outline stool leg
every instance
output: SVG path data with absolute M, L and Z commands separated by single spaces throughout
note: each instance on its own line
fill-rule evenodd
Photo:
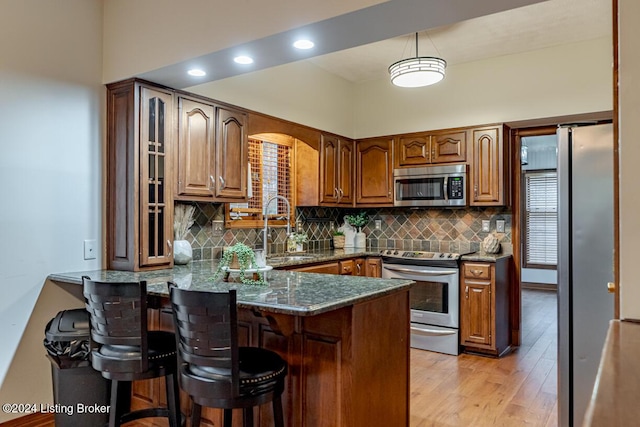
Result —
M 170 427 L 180 427 L 180 419 L 181 415 L 180 408 L 179 392 L 178 388 L 177 379 L 174 374 L 167 375 L 165 380 L 167 401 L 169 424 Z
M 192 401 L 191 422 L 191 427 L 200 427 L 201 419 L 201 405 L 197 404 L 196 403 Z
M 224 427 L 232 427 L 232 410 L 230 409 L 224 409 L 223 414 L 223 423 Z
M 274 423 L 275 427 L 284 427 L 284 423 L 282 406 L 281 397 L 282 396 L 279 395 L 275 396 L 272 403 L 273 407 L 274 417 Z
M 130 411 L 131 401 L 131 382 L 127 381 L 122 381 L 112 380 L 109 422 L 109 427 L 120 427 L 121 423 L 121 417 Z
M 243 408 L 243 427 L 253 427 L 253 407 Z

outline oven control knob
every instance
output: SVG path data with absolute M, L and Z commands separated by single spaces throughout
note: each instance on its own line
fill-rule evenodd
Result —
M 399 252 L 397 250 L 392 254 L 394 255 L 398 255 Z
M 439 256 L 440 258 L 444 258 L 445 256 L 444 252 L 443 254 L 442 252 Z
M 387 250 L 386 254 L 388 255 L 392 255 L 394 253 L 390 250 Z
M 453 254 L 449 253 L 447 256 L 447 258 L 452 258 Z

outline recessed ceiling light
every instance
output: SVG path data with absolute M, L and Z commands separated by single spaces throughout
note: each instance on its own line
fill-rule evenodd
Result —
M 238 56 L 234 58 L 234 61 L 239 64 L 252 64 L 254 61 L 251 57 L 247 56 Z
M 188 70 L 188 74 L 192 76 L 199 77 L 205 76 L 206 74 L 207 73 L 203 70 L 199 69 L 190 69 L 192 70 Z
M 314 43 L 312 41 L 305 39 L 301 39 L 296 41 L 293 43 L 293 46 L 299 49 L 310 49 L 314 47 Z

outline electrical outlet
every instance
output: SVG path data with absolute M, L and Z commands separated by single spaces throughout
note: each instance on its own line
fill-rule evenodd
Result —
M 381 221 L 380 219 L 376 219 L 375 221 L 374 219 L 375 229 L 376 230 L 380 230 L 381 228 Z
M 482 231 L 485 232 L 489 232 L 490 230 L 490 220 L 482 220 Z
M 496 231 L 500 233 L 504 233 L 505 231 L 505 220 L 497 220 L 496 223 Z
M 96 240 L 84 240 L 84 260 L 87 260 L 96 259 L 97 255 L 96 254 Z
M 219 237 L 223 235 L 224 231 L 224 222 L 221 220 L 213 220 L 212 223 L 212 235 L 215 237 Z

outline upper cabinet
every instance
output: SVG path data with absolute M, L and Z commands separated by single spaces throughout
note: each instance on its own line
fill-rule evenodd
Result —
M 146 84 L 133 80 L 108 85 L 107 100 L 107 146 L 106 183 L 107 192 L 106 229 L 107 268 L 118 270 L 137 270 L 151 268 L 164 268 L 173 265 L 172 243 L 173 239 L 173 205 L 172 190 L 174 181 L 172 163 L 174 116 L 174 98 L 171 90 Z
M 353 206 L 353 183 L 354 141 L 343 139 L 333 135 L 323 134 L 322 137 L 320 151 L 320 204 L 327 206 Z
M 470 173 L 470 206 L 495 206 L 508 204 L 508 195 L 506 188 L 508 169 L 508 147 L 503 140 L 508 133 L 508 128 L 502 125 L 471 129 L 473 145 L 473 160 Z
M 466 153 L 467 147 L 466 142 L 467 134 L 466 130 L 449 130 L 426 134 L 401 136 L 397 138 L 397 142 L 395 146 L 395 167 L 399 168 L 423 166 L 429 164 L 457 162 L 464 162 L 466 159 Z
M 240 199 L 246 199 L 247 195 L 248 163 L 248 137 L 246 133 L 247 125 L 247 119 L 244 113 L 227 108 L 217 107 L 216 149 L 215 163 L 217 173 L 214 177 L 216 181 L 215 190 L 215 196 L 219 201 L 227 200 L 232 201 Z
M 248 137 L 246 133 L 246 115 L 241 112 L 221 107 L 202 99 L 179 95 L 177 100 L 178 104 L 178 124 L 177 163 L 178 177 L 176 199 L 221 202 L 242 200 L 247 198 L 248 160 Z
M 215 106 L 200 101 L 180 96 L 178 96 L 178 142 L 177 146 L 178 156 L 178 186 L 176 195 L 177 199 L 194 197 L 208 199 L 213 199 L 214 195 L 215 151 Z
M 356 204 L 359 206 L 393 206 L 393 158 L 392 154 L 393 140 L 388 138 L 380 139 L 369 139 L 356 142 L 356 172 L 355 176 L 356 186 Z

